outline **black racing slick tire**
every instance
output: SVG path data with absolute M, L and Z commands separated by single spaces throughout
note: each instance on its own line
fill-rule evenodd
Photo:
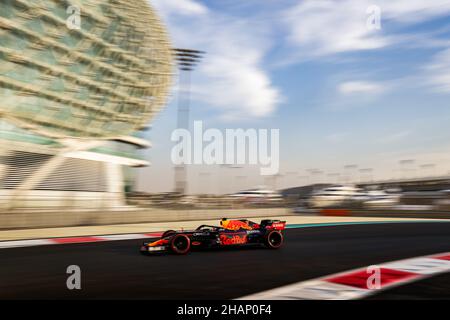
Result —
M 183 234 L 178 234 L 173 237 L 170 242 L 170 247 L 173 253 L 181 255 L 189 252 L 191 245 L 190 239 L 187 235 Z
M 177 232 L 174 230 L 169 230 L 165 231 L 162 235 L 161 238 L 164 238 L 171 235 L 175 234 Z
M 284 238 L 281 232 L 280 232 L 276 230 L 273 230 L 266 234 L 264 241 L 265 246 L 268 248 L 272 249 L 276 249 L 280 248 L 283 244 Z

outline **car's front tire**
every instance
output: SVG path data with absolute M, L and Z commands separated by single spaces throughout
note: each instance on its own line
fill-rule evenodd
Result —
M 168 230 L 164 232 L 161 236 L 161 238 L 164 238 L 171 235 L 175 234 L 177 232 L 174 230 Z
M 188 253 L 190 249 L 191 245 L 190 239 L 187 235 L 183 234 L 178 234 L 173 237 L 170 242 L 170 247 L 172 251 L 173 252 L 180 255 Z

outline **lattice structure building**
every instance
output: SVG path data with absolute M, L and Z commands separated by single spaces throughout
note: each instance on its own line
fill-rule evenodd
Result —
M 124 190 L 132 185 L 132 176 L 127 168 L 145 166 L 150 164 L 137 156 L 136 149 L 150 147 L 150 143 L 143 139 L 140 132 L 165 105 L 172 78 L 173 62 L 171 47 L 164 26 L 146 0 L 45 0 L 1 0 L 0 5 L 0 206 L 4 208 L 62 206 L 116 207 L 124 204 Z

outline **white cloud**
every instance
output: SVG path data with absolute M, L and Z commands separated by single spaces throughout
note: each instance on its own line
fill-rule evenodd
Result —
M 450 0 L 430 0 L 426 1 L 420 0 L 347 0 L 338 1 L 328 0 L 315 0 L 313 1 L 303 1 L 285 11 L 282 17 L 286 24 L 288 31 L 288 41 L 299 49 L 297 59 L 361 50 L 378 49 L 402 41 L 404 34 L 388 35 L 384 27 L 385 21 L 406 25 L 428 20 L 428 19 L 450 13 Z M 381 29 L 372 29 L 367 27 L 367 22 L 370 16 L 366 9 L 373 5 L 379 6 L 381 13 Z
M 280 95 L 277 89 L 272 86 L 269 77 L 260 66 L 261 59 L 256 51 L 252 48 L 234 51 L 235 50 L 230 48 L 216 53 L 212 53 L 211 58 L 205 59 L 205 63 L 200 68 L 207 78 L 210 83 L 204 84 L 198 92 L 198 97 L 207 102 L 211 102 L 225 110 L 225 116 L 229 117 L 244 116 L 248 115 L 258 117 L 269 115 L 274 111 L 276 106 L 280 101 Z M 232 43 L 235 39 L 230 35 L 223 35 L 222 40 L 227 39 Z
M 375 94 L 380 93 L 384 91 L 384 88 L 381 84 L 373 82 L 361 81 L 351 81 L 347 82 L 344 82 L 338 85 L 338 92 L 344 95 L 357 94 Z
M 164 17 L 169 26 L 169 30 L 173 38 L 174 46 L 202 50 L 206 52 L 205 57 L 194 72 L 195 80 L 192 91 L 194 99 L 203 101 L 212 107 L 220 109 L 224 118 L 261 117 L 267 116 L 275 111 L 282 98 L 280 92 L 272 83 L 268 73 L 265 69 L 264 57 L 272 45 L 270 38 L 270 26 L 252 21 L 251 17 L 246 19 L 225 15 L 219 12 L 207 8 L 207 13 L 196 16 L 195 19 L 184 19 L 178 16 L 177 5 L 167 6 L 165 0 L 158 0 L 151 2 Z M 173 4 L 179 1 L 171 0 Z M 190 0 L 191 4 L 198 3 Z
M 436 91 L 441 92 L 450 93 L 450 48 L 437 53 L 434 57 L 432 62 L 426 68 L 427 73 L 428 83 L 434 87 Z
M 366 13 L 367 5 L 362 1 L 343 1 L 339 2 L 324 0 L 317 1 L 305 1 L 290 9 L 284 15 L 290 29 L 288 39 L 290 43 L 299 46 L 308 52 L 307 55 L 323 55 L 353 50 L 370 49 L 383 47 L 388 44 L 388 40 L 380 36 L 379 34 L 368 29 L 366 25 Z
M 164 15 L 166 14 L 189 15 L 199 15 L 206 14 L 208 11 L 207 7 L 195 1 L 191 0 L 153 0 L 149 2 L 158 8 L 159 12 Z

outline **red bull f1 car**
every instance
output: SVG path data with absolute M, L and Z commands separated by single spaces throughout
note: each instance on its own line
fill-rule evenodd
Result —
M 143 254 L 169 252 L 182 255 L 187 253 L 193 249 L 204 249 L 234 246 L 255 245 L 263 245 L 271 249 L 277 249 L 282 246 L 284 238 L 282 232 L 285 228 L 286 221 L 274 220 L 262 220 L 259 224 L 245 219 L 239 220 L 230 220 L 225 218 L 220 221 L 220 226 L 200 225 L 197 229 L 188 231 L 181 231 L 169 230 L 163 233 L 161 237 L 152 241 L 143 243 L 139 251 Z

